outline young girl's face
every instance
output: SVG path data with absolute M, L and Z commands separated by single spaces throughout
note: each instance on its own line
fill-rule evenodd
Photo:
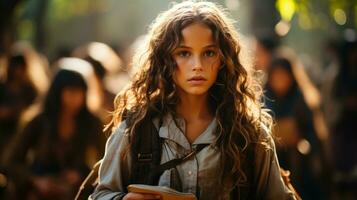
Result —
M 270 86 L 275 93 L 281 96 L 285 95 L 289 90 L 293 84 L 293 78 L 289 72 L 285 69 L 282 67 L 276 67 L 271 73 L 269 83 Z
M 77 113 L 82 108 L 85 103 L 85 92 L 82 88 L 76 87 L 65 87 L 62 91 L 61 100 L 62 104 L 62 108 L 65 108 L 66 111 L 69 111 L 73 113 Z
M 188 26 L 182 30 L 182 40 L 178 47 L 174 50 L 172 55 L 177 65 L 174 75 L 174 80 L 179 89 L 179 93 L 184 93 L 192 95 L 203 95 L 207 93 L 209 89 L 215 82 L 221 63 L 219 54 L 219 50 L 213 38 L 213 33 L 209 27 L 201 23 L 195 23 Z

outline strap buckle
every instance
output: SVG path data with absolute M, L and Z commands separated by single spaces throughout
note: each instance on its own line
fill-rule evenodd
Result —
M 153 156 L 152 155 L 151 153 L 146 154 L 142 153 L 138 153 L 138 161 L 143 162 L 150 162 L 151 161 Z

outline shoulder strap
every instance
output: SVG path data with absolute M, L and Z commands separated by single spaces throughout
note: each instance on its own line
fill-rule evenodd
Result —
M 100 165 L 102 161 L 102 159 L 95 164 L 90 172 L 82 183 L 78 191 L 74 200 L 87 200 L 90 195 L 91 194 L 92 194 L 95 188 L 98 183 L 98 173 Z
M 132 162 L 131 177 L 130 184 L 148 184 L 153 185 L 159 177 L 149 176 L 150 172 L 158 165 L 160 164 L 161 158 L 162 143 L 161 139 L 158 134 L 158 130 L 155 126 L 152 121 L 148 119 L 144 119 L 142 123 L 138 125 L 137 129 L 135 130 L 135 134 L 133 137 L 133 141 L 132 145 L 130 149 L 131 150 Z M 159 127 L 160 127 L 162 122 L 161 121 Z
M 159 136 L 158 131 L 162 124 L 162 121 L 160 121 L 159 126 L 155 127 L 154 123 L 150 120 L 144 120 L 143 122 L 137 130 L 138 132 L 135 133 L 136 137 L 134 137 L 133 145 L 131 150 L 132 154 L 132 165 L 131 184 L 140 184 L 157 185 L 160 177 L 162 173 L 166 170 L 173 168 L 187 160 L 202 150 L 208 144 L 200 144 L 192 151 L 181 158 L 173 159 L 160 165 L 161 160 L 162 148 L 162 140 Z
M 186 161 L 193 156 L 199 152 L 205 147 L 209 144 L 199 144 L 196 148 L 189 153 L 184 156 L 180 158 L 173 159 L 155 167 L 152 172 L 152 173 L 156 174 L 160 174 L 161 175 L 164 171 L 175 167 Z

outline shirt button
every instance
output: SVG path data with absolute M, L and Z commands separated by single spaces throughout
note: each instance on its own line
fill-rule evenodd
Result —
M 188 175 L 192 176 L 190 175 L 192 175 L 192 171 L 188 171 Z

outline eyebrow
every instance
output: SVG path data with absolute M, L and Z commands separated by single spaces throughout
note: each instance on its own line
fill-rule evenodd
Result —
M 218 46 L 215 44 L 212 44 L 208 45 L 202 48 L 212 48 L 212 47 L 216 48 Z M 183 45 L 180 45 L 176 48 L 184 48 L 193 49 L 191 47 Z

